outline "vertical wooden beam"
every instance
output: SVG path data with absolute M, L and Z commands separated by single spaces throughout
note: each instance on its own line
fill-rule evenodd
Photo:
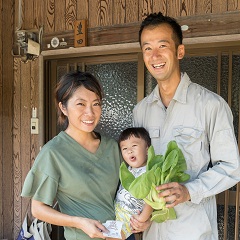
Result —
M 222 240 L 227 240 L 228 226 L 228 214 L 229 198 L 229 190 L 226 190 L 224 194 L 225 194 L 224 197 L 224 231 L 223 229 L 224 237 L 223 235 L 224 239 Z
M 31 162 L 30 153 L 31 149 L 30 144 L 31 137 L 30 130 L 30 125 L 31 113 L 32 113 L 30 96 L 31 89 L 30 85 L 31 69 L 31 62 L 25 63 L 21 63 L 21 76 L 20 80 L 21 84 L 21 88 L 20 97 L 21 97 L 20 106 L 21 110 L 20 115 L 20 123 L 21 139 L 24 139 L 24 141 L 20 141 L 21 160 L 24 159 L 21 163 L 21 164 L 22 186 L 24 182 L 26 177 L 26 176 L 29 171 L 31 167 Z M 23 197 L 22 202 L 22 213 L 24 214 L 28 212 L 30 212 L 29 205 L 29 199 Z
M 218 57 L 218 64 L 217 79 L 217 94 L 220 95 L 221 95 L 221 68 L 222 58 L 221 51 L 218 51 L 217 55 Z
M 30 73 L 31 71 L 30 84 L 31 93 L 30 98 L 30 105 L 31 109 L 36 107 L 37 115 L 36 117 L 39 119 L 39 112 L 40 114 L 39 107 L 39 73 L 38 69 L 39 63 L 39 59 L 35 59 L 37 60 L 31 62 L 31 66 Z M 39 140 L 39 134 L 31 134 L 30 137 L 30 153 L 31 167 L 36 157 L 40 150 Z M 41 130 L 39 129 L 38 129 L 39 131 Z
M 0 180 L 1 184 L 0 193 L 0 239 L 3 238 L 3 203 L 4 199 L 2 183 L 3 183 L 3 134 L 1 130 L 0 141 Z M 2 47 L 3 31 L 2 29 L 3 27 L 1 23 L 0 25 L 0 40 L 1 38 L 0 45 L 0 129 L 3 129 L 3 77 L 2 72 L 3 54 L 3 45 Z M 3 1 L 4 0 L 0 0 L 0 9 L 2 9 Z M 0 21 L 2 24 L 3 18 L 2 14 L 0 14 L 0 15 Z
M 2 147 L 3 151 L 2 158 L 2 180 L 1 178 L 2 186 L 2 208 L 1 217 L 3 220 L 2 228 L 3 238 L 8 239 L 13 239 L 13 198 L 14 200 L 13 191 L 13 158 L 12 160 L 13 152 L 12 146 L 13 140 L 13 91 L 13 81 L 14 77 L 13 70 L 13 58 L 11 54 L 13 43 L 13 39 L 14 15 L 13 17 L 14 9 L 14 0 L 10 0 L 8 1 L 2 1 L 2 6 L 1 10 L 2 15 L 2 19 L 1 23 L 2 27 L 1 29 L 4 34 L 1 39 L 2 45 L 2 63 L 1 61 L 2 67 L 1 71 L 2 77 L 2 110 Z
M 20 198 L 22 185 L 21 162 L 21 153 L 20 149 L 21 135 L 21 130 L 20 126 L 21 122 L 21 105 L 20 107 L 21 99 L 21 76 L 20 59 L 15 57 L 14 62 L 14 84 L 13 107 L 13 173 L 14 201 L 14 239 L 16 239 L 18 234 L 20 230 L 21 224 L 23 219 L 21 205 L 21 196 Z
M 232 61 L 233 55 L 232 51 L 229 51 L 229 66 L 228 81 L 228 103 L 231 108 L 232 102 L 232 68 L 233 70 Z
M 228 80 L 228 104 L 231 108 L 232 102 L 232 56 L 232 51 L 229 51 L 229 63 Z M 227 238 L 228 220 L 228 215 L 229 197 L 229 190 L 226 190 L 225 193 L 224 214 L 224 240 L 228 239 Z
M 137 82 L 137 102 L 138 102 L 142 99 L 144 98 L 144 63 L 142 53 L 138 53 L 138 65 Z
M 239 240 L 239 236 L 238 238 L 239 234 L 239 207 L 240 203 L 239 205 L 240 198 L 239 193 L 240 195 L 240 183 L 237 184 L 236 193 L 236 199 L 235 214 L 236 212 L 235 217 L 235 230 L 234 232 L 235 236 L 234 240 Z

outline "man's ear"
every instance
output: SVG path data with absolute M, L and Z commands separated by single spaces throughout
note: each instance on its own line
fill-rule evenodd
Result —
M 185 46 L 182 44 L 178 46 L 177 54 L 178 58 L 178 59 L 182 59 L 184 57 L 185 53 Z

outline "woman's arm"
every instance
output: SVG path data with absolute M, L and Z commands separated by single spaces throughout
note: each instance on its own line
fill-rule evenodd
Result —
M 80 229 L 86 233 L 89 237 L 94 238 L 100 238 L 105 239 L 102 232 L 107 231 L 107 230 L 99 221 L 91 219 L 76 216 L 72 216 L 65 214 L 62 213 L 43 203 L 39 201 L 32 199 L 32 212 L 33 216 L 41 220 L 57 226 L 74 227 Z

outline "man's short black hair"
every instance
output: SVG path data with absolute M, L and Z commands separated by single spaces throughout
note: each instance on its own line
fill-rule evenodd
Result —
M 167 24 L 172 28 L 173 32 L 173 36 L 172 36 L 176 46 L 177 47 L 182 44 L 183 38 L 182 30 L 180 25 L 179 24 L 175 19 L 168 16 L 165 16 L 160 12 L 156 13 L 152 13 L 150 14 L 142 21 L 139 32 L 139 42 L 141 46 L 141 39 L 142 31 L 146 28 L 152 27 L 153 28 L 158 26 L 162 24 Z

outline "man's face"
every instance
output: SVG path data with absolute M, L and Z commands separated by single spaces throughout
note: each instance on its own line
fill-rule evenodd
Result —
M 141 46 L 143 54 L 143 58 L 146 66 L 149 71 L 155 79 L 159 82 L 170 80 L 175 77 L 179 75 L 179 59 L 183 58 L 184 54 L 184 46 L 180 44 L 176 50 L 176 45 L 173 39 L 173 32 L 170 26 L 166 24 L 162 24 L 156 27 L 147 27 L 142 31 L 141 40 Z

